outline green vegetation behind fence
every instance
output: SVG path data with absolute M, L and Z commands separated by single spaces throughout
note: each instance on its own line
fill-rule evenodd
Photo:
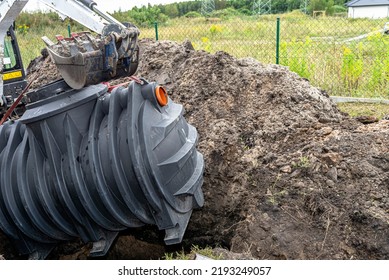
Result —
M 389 36 L 382 31 L 388 19 L 373 20 L 369 19 L 349 19 L 342 17 L 322 17 L 314 18 L 299 12 L 292 12 L 287 14 L 277 15 L 248 16 L 240 15 L 218 18 L 193 17 L 195 18 L 181 17 L 168 20 L 156 28 L 154 24 L 146 24 L 141 27 L 141 38 L 151 38 L 155 39 L 157 34 L 159 40 L 171 40 L 179 42 L 189 39 L 196 49 L 202 49 L 212 53 L 219 51 L 225 51 L 236 57 L 252 57 L 263 63 L 276 63 L 277 45 L 277 18 L 280 18 L 279 47 L 279 63 L 286 66 L 301 76 L 310 80 L 312 84 L 326 90 L 329 94 L 347 96 L 389 98 Z M 26 31 L 24 27 L 18 32 L 25 63 L 39 54 L 40 49 L 44 47 L 39 41 L 42 35 L 54 36 L 59 33 L 66 35 L 68 22 L 35 28 L 31 27 Z M 80 26 L 72 25 L 72 31 L 82 30 Z
M 298 13 L 292 13 L 280 16 L 279 49 L 279 63 L 286 66 L 301 76 L 310 80 L 312 84 L 326 90 L 332 95 L 359 96 L 389 98 L 389 36 L 383 32 L 387 20 L 353 19 L 338 17 L 326 17 L 314 18 Z M 252 16 L 248 17 L 236 17 L 228 19 L 208 18 L 179 18 L 158 26 L 158 36 L 160 40 L 171 40 L 181 42 L 186 39 L 190 40 L 196 49 L 203 49 L 212 53 L 219 51 L 225 51 L 237 57 L 253 57 L 263 63 L 276 63 L 277 45 L 277 16 Z M 142 37 L 155 38 L 155 29 L 150 27 L 142 29 Z

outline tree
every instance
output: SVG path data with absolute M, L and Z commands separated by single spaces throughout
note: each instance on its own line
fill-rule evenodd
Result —
M 300 9 L 301 3 L 302 0 L 287 0 L 287 11 L 291 11 Z
M 327 5 L 327 1 L 325 0 L 311 0 L 310 3 L 308 10 L 309 10 L 311 14 L 314 11 L 321 11 L 326 10 Z
M 164 10 L 163 13 L 171 18 L 174 18 L 179 16 L 180 15 L 177 4 L 175 3 L 173 4 L 166 5 Z
M 148 5 L 148 7 L 144 6 L 140 8 L 138 8 L 134 7 L 133 9 L 129 11 L 129 16 L 133 19 L 134 19 L 135 23 L 139 25 L 151 24 L 155 22 L 165 22 L 168 18 L 165 14 L 161 13 L 161 10 L 156 6 L 152 6 Z
M 326 11 L 328 15 L 333 15 L 334 13 L 334 0 L 329 0 L 327 4 Z

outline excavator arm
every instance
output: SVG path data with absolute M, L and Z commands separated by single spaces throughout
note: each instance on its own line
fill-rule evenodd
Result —
M 97 5 L 94 1 L 90 0 L 71 1 L 55 0 L 39 0 L 55 11 L 62 15 L 69 17 L 78 22 L 89 29 L 99 34 L 103 34 L 103 31 L 106 26 L 110 24 L 114 24 L 118 26 L 124 30 L 126 28 L 124 25 L 108 14 L 98 9 Z

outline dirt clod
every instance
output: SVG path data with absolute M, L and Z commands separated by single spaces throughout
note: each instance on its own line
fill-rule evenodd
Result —
M 193 212 L 182 246 L 190 248 L 192 244 L 202 246 L 223 247 L 236 254 L 261 259 L 389 259 L 389 121 L 384 120 L 370 124 L 363 124 L 339 111 L 327 94 L 282 66 L 264 65 L 250 58 L 237 59 L 224 52 L 212 54 L 193 50 L 188 43 L 182 44 L 166 41 L 142 40 L 141 45 L 141 59 L 137 75 L 151 81 L 156 81 L 165 86 L 171 98 L 185 107 L 187 120 L 196 127 L 199 133 L 198 149 L 203 153 L 206 165 L 203 189 L 206 203 L 203 208 Z M 121 241 L 121 236 L 117 242 L 126 247 L 126 242 Z M 41 67 L 38 72 L 49 68 Z

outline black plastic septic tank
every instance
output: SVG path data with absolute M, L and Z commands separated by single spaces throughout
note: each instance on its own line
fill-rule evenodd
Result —
M 34 258 L 44 258 L 59 241 L 81 238 L 85 242 L 93 242 L 92 256 L 105 255 L 119 231 L 148 224 L 154 224 L 166 232 L 165 239 L 167 245 L 181 242 L 193 209 L 203 206 L 202 186 L 204 163 L 202 155 L 196 150 L 197 130 L 187 123 L 183 116 L 183 107 L 171 101 L 162 87 L 152 83 L 139 84 L 132 81 L 128 88 L 119 87 L 109 94 L 105 85 L 95 85 L 79 90 L 68 89 L 61 93 L 57 93 L 29 105 L 22 118 L 14 122 L 8 122 L 0 127 L 0 229 L 14 241 L 21 254 L 29 254 Z M 41 96 L 38 91 L 34 96 Z

